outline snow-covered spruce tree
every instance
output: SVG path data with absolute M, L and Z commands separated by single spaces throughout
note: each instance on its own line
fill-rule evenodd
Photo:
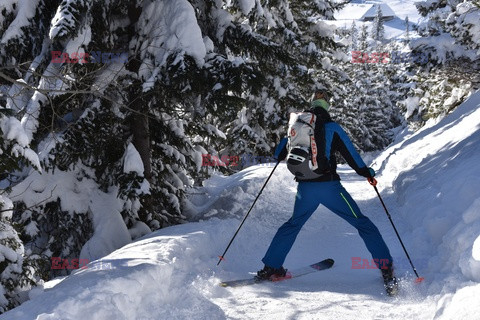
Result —
M 381 44 L 385 39 L 385 34 L 384 36 L 385 31 L 382 11 L 379 5 L 375 6 L 376 10 L 376 14 L 374 19 L 372 27 L 371 36 L 373 40 L 377 41 L 378 45 L 381 46 Z
M 38 168 L 38 159 L 36 154 L 28 147 L 27 140 L 19 121 L 13 117 L 4 114 L 0 111 L 0 221 L 0 314 L 18 305 L 25 300 L 25 294 L 22 294 L 36 284 L 38 280 L 31 262 L 25 254 L 25 249 L 17 231 L 12 223 L 13 204 L 7 195 L 10 189 L 10 185 L 16 178 L 11 174 L 25 164 L 30 164 Z
M 242 1 L 240 8 L 228 7 L 238 25 L 233 29 L 227 30 L 229 36 L 225 40 L 232 53 L 240 53 L 248 47 L 248 61 L 253 62 L 260 76 L 257 80 L 263 85 L 257 93 L 243 92 L 242 97 L 246 100 L 243 108 L 237 111 L 237 118 L 227 129 L 227 147 L 224 151 L 236 154 L 270 155 L 275 144 L 285 132 L 289 111 L 305 109 L 314 87 L 336 88 L 343 95 L 344 91 L 334 85 L 347 77 L 331 63 L 336 47 L 333 38 L 333 30 L 321 20 L 332 18 L 334 5 L 328 1 L 317 2 L 313 4 L 309 1 L 282 1 L 272 2 L 266 1 L 248 2 Z
M 36 2 L 31 11 L 8 9 L 2 26 L 7 31 L 1 40 L 0 57 L 5 66 L 2 79 L 11 85 L 7 105 L 21 121 L 30 144 L 39 151 L 45 172 L 41 174 L 23 170 L 22 182 L 15 185 L 11 194 L 15 196 L 16 208 L 12 218 L 20 227 L 25 247 L 45 265 L 38 270 L 46 279 L 63 272 L 49 269 L 50 257 L 96 259 L 150 230 L 182 221 L 186 187 L 201 180 L 202 154 L 225 152 L 236 155 L 246 151 L 266 154 L 284 131 L 289 109 L 302 109 L 314 86 L 331 86 L 337 94 L 345 91 L 334 83 L 342 80 L 342 73 L 329 62 L 334 46 L 330 29 L 314 19 L 331 16 L 332 6 L 319 1 L 313 9 L 305 2 L 282 1 L 278 6 L 260 2 L 248 8 L 248 2 L 196 1 L 110 1 L 64 0 L 53 2 Z M 237 120 L 244 107 L 250 131 L 242 129 Z M 35 37 L 29 37 L 25 30 L 35 30 Z M 12 23 L 18 16 L 23 25 Z
M 400 104 L 407 120 L 409 121 L 413 128 L 420 128 L 429 119 L 440 117 L 444 116 L 455 109 L 458 105 L 468 97 L 472 91 L 478 89 L 478 80 L 474 80 L 474 75 L 470 78 L 465 78 L 465 74 L 460 72 L 455 68 L 443 66 L 438 66 L 428 71 L 420 69 L 410 79 L 412 86 L 408 93 L 408 98 Z
M 0 217 L 0 314 L 9 310 L 15 307 L 25 300 L 21 293 L 31 288 L 36 282 L 33 274 L 33 270 L 24 259 L 24 248 L 22 243 L 19 238 L 18 234 L 11 224 L 11 221 L 2 214 Z M 0 210 L 10 210 L 14 208 L 9 208 L 3 205 L 5 201 L 0 194 Z
M 392 130 L 401 123 L 396 102 L 400 99 L 395 92 L 395 87 L 399 80 L 393 71 L 395 68 L 384 62 L 383 47 L 379 46 L 380 42 L 369 39 L 366 25 L 362 25 L 357 48 L 361 52 L 352 53 L 352 60 L 343 65 L 351 80 L 350 94 L 346 97 L 343 108 L 335 107 L 332 112 L 344 126 L 355 144 L 360 150 L 369 151 L 382 149 L 390 143 L 393 137 Z
M 330 110 L 332 117 L 341 124 L 358 150 L 361 150 L 362 146 L 361 139 L 362 141 L 363 133 L 367 131 L 365 124 L 360 122 L 359 117 L 359 111 L 358 107 L 354 105 L 352 100 L 355 93 L 355 84 L 358 79 L 353 70 L 357 66 L 352 63 L 352 59 L 344 59 L 340 64 L 341 68 L 347 73 L 348 77 L 341 85 L 343 85 L 347 94 L 341 97 L 332 99 L 333 106 Z M 351 49 L 351 43 L 348 38 L 354 37 L 349 33 L 340 33 L 342 30 L 335 30 L 336 34 L 340 37 L 347 37 L 348 48 L 345 44 L 344 46 L 344 50 L 350 50 L 349 58 L 355 53 L 352 51 L 357 51 L 366 52 L 367 48 L 367 27 L 362 24 L 360 32 L 357 36 L 357 41 L 355 50 Z M 358 32 L 357 30 L 352 28 L 351 32 Z
M 480 36 L 479 38 L 480 24 L 478 18 L 480 11 L 480 6 L 477 1 L 465 0 L 461 0 L 449 1 L 442 0 L 438 1 L 424 1 L 416 3 L 417 9 L 421 15 L 427 19 L 418 26 L 418 30 L 424 38 L 416 44 L 420 49 L 427 50 L 431 55 L 431 60 L 440 63 L 445 63 L 448 59 L 452 59 L 464 57 L 470 59 L 478 64 L 479 57 L 476 53 L 480 46 Z M 453 40 L 456 44 L 461 46 L 462 51 L 446 43 L 449 39 Z
M 350 50 L 357 50 L 358 46 L 358 30 L 356 26 L 355 21 L 353 21 L 351 26 L 350 33 L 351 40 L 350 45 Z
M 180 130 L 183 124 L 181 118 L 175 126 L 170 118 L 144 104 L 146 99 L 142 85 L 147 79 L 139 80 L 140 57 L 129 51 L 130 41 L 136 37 L 136 28 L 143 5 L 139 2 L 108 3 L 89 1 L 63 1 L 51 12 L 43 12 L 42 16 L 50 15 L 51 25 L 43 34 L 45 46 L 42 50 L 34 51 L 22 61 L 24 68 L 12 63 L 6 68 L 21 74 L 31 88 L 25 92 L 14 88 L 23 88 L 21 81 L 12 85 L 8 107 L 17 112 L 28 132 L 28 137 L 41 152 L 46 172 L 41 176 L 28 176 L 23 183 L 16 186 L 17 208 L 14 217 L 15 222 L 23 226 L 22 237 L 32 253 L 47 263 L 40 271 L 47 278 L 66 271 L 49 271 L 49 257 L 78 258 L 93 233 L 92 222 L 98 220 L 97 216 L 106 214 L 99 205 L 106 199 L 117 199 L 118 204 L 108 209 L 124 219 L 124 230 L 116 230 L 117 234 L 103 234 L 104 239 L 113 236 L 123 240 L 104 244 L 104 249 L 85 250 L 84 257 L 89 259 L 96 258 L 140 235 L 149 230 L 146 224 L 153 228 L 178 221 L 180 216 L 181 191 L 188 182 L 185 161 L 179 161 L 194 153 Z M 3 60 L 8 62 L 8 55 L 23 49 L 22 43 L 36 39 L 24 39 L 23 33 L 2 41 Z M 133 166 L 127 159 L 141 151 L 143 141 L 147 141 L 147 152 L 157 156 L 158 162 L 165 170 L 149 167 L 150 158 Z M 144 120 L 156 116 L 153 127 L 164 132 L 152 145 L 162 150 L 159 155 L 150 150 L 150 131 Z M 119 61 L 105 61 L 105 54 L 126 52 L 132 58 L 127 66 Z M 100 61 L 86 64 L 71 57 L 87 52 L 95 52 Z M 33 207 L 29 198 L 33 193 L 42 194 L 41 204 Z M 52 61 L 51 51 L 61 52 L 61 61 Z M 173 102 L 164 105 L 165 111 L 174 114 Z M 150 27 L 159 33 L 163 32 L 159 20 L 158 24 Z M 147 8 L 143 22 L 155 8 Z M 29 77 L 28 66 L 33 66 L 34 77 Z M 35 26 L 39 21 L 31 18 L 29 25 Z M 196 163 L 192 164 L 192 176 L 196 171 Z M 177 134 L 184 146 L 174 139 Z M 150 189 L 148 181 L 157 183 Z M 164 12 L 161 17 L 168 17 L 170 12 Z M 172 150 L 180 145 L 182 151 Z M 154 33 L 150 41 L 158 39 Z M 167 165 L 169 156 L 173 165 Z M 32 181 L 36 181 L 37 187 L 32 187 Z M 126 228 L 130 228 L 130 234 L 125 234 Z M 194 15 L 185 16 L 193 21 Z M 181 57 L 182 52 L 172 51 Z M 144 50 L 134 46 L 133 50 Z M 28 98 L 19 99 L 20 94 Z M 161 7 L 162 1 L 155 4 Z M 186 8 L 193 12 L 187 3 Z M 184 180 L 177 179 L 180 174 Z
M 355 78 L 354 94 L 349 102 L 351 106 L 357 109 L 357 117 L 354 119 L 366 129 L 360 130 L 354 136 L 358 144 L 360 149 L 366 151 L 379 150 L 385 147 L 392 141 L 393 137 L 392 129 L 400 124 L 398 113 L 394 101 L 388 92 L 392 89 L 392 83 L 385 72 L 386 65 L 378 63 L 364 63 L 353 67 L 353 75 Z
M 37 56 L 32 53 L 39 53 L 44 49 L 46 49 L 45 34 L 50 27 L 50 22 L 57 7 L 61 0 L 40 0 L 31 2 L 19 0 L 13 0 L 0 3 L 0 70 L 16 79 L 20 77 L 25 79 L 28 82 L 33 74 L 25 72 L 26 65 L 25 62 L 32 68 L 30 71 L 34 71 L 40 61 L 31 61 Z
M 402 114 L 402 104 L 408 99 L 410 90 L 414 85 L 411 78 L 410 67 L 413 64 L 411 60 L 407 59 L 398 62 L 393 55 L 402 52 L 408 51 L 409 49 L 408 43 L 395 41 L 391 41 L 384 46 L 383 52 L 389 53 L 390 57 L 390 63 L 382 64 L 382 71 L 384 75 L 388 80 L 387 95 L 389 100 L 395 111 L 389 119 L 391 120 L 393 124 L 400 125 L 406 125 L 407 123 L 405 118 Z
M 405 31 L 404 42 L 407 44 L 409 44 L 410 40 L 410 24 L 408 16 L 406 16 L 405 21 Z
M 359 40 L 359 42 L 358 47 L 360 51 L 365 52 L 370 48 L 368 33 L 368 28 L 366 24 L 363 24 L 360 29 Z
M 405 111 L 411 120 L 420 126 L 430 118 L 445 115 L 457 106 L 474 90 L 479 88 L 480 80 L 479 76 L 480 64 L 479 53 L 480 47 L 480 23 L 478 19 L 480 8 L 477 2 L 467 0 L 445 1 L 424 1 L 416 3 L 417 9 L 425 19 L 416 29 L 422 37 L 411 41 L 411 46 L 414 54 L 418 56 L 424 56 L 426 61 L 416 65 L 416 73 L 414 79 L 417 87 L 410 92 L 411 98 L 405 102 Z
M 73 92 L 80 89 L 72 85 L 74 78 L 67 80 L 63 76 L 64 70 L 72 76 L 71 67 L 62 69 L 60 64 L 51 63 L 51 52 L 59 49 L 63 44 L 67 43 L 68 33 L 78 33 L 74 29 L 84 19 L 79 19 L 89 8 L 89 2 L 57 2 L 58 10 L 55 16 L 57 8 L 51 1 L 47 7 L 41 0 L 31 13 L 24 4 L 16 13 L 15 19 L 23 23 L 12 23 L 2 37 L 0 51 L 2 55 L 2 60 L 7 62 L 4 69 L 7 75 L 19 76 L 24 79 L 12 84 L 7 102 L 7 108 L 15 111 L 17 118 L 21 119 L 27 142 L 45 154 L 41 157 L 45 171 L 42 175 L 23 169 L 27 179 L 12 187 L 16 206 L 12 221 L 20 227 L 21 237 L 30 259 L 35 262 L 36 271 L 42 278 L 46 279 L 59 274 L 50 270 L 50 257 L 78 258 L 82 247 L 93 233 L 91 218 L 88 211 L 78 211 L 73 204 L 81 199 L 70 198 L 69 190 L 60 188 L 56 181 L 55 170 L 54 153 L 48 154 L 56 139 L 61 139 L 61 135 L 54 132 L 62 127 L 78 106 L 78 101 Z M 78 180 L 71 183 L 74 188 L 84 178 L 81 170 L 74 169 L 72 163 L 71 177 Z M 71 88 L 71 94 L 63 95 L 58 92 Z M 25 30 L 35 30 L 35 37 L 31 37 Z M 69 18 L 59 22 L 61 14 Z M 13 60 L 8 57 L 16 57 L 22 60 Z M 26 46 L 31 50 L 24 52 Z M 86 31 L 82 29 L 79 33 Z

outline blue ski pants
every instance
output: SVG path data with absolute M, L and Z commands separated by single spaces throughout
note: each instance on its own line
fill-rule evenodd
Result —
M 359 208 L 351 196 L 344 188 L 339 181 L 330 181 L 326 182 L 299 182 L 292 217 L 279 228 L 262 260 L 265 265 L 276 268 L 281 267 L 297 236 L 302 227 L 321 203 L 322 204 L 357 229 L 360 236 L 374 259 L 389 259 L 385 261 L 391 262 L 392 260 L 389 250 L 378 229 L 369 218 L 362 214 Z

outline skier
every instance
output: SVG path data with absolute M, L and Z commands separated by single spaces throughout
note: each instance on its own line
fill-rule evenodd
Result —
M 314 171 L 317 177 L 312 179 L 304 180 L 296 178 L 298 182 L 297 192 L 292 217 L 279 228 L 270 245 L 262 261 L 265 265 L 263 269 L 257 272 L 257 278 L 262 279 L 270 279 L 274 277 L 283 277 L 286 273 L 283 264 L 301 228 L 320 204 L 322 204 L 357 229 L 367 248 L 377 263 L 382 263 L 381 270 L 387 293 L 391 295 L 395 294 L 397 289 L 397 281 L 393 272 L 393 262 L 389 250 L 378 229 L 361 211 L 353 199 L 340 183 L 340 178 L 336 171 L 336 160 L 334 153 L 338 151 L 352 168 L 360 175 L 371 179 L 375 176 L 375 172 L 372 168 L 368 168 L 363 161 L 345 132 L 337 123 L 333 122 L 328 112 L 329 104 L 329 93 L 324 90 L 318 90 L 314 95 L 311 104 L 311 109 L 306 111 L 316 114 L 315 139 L 319 136 L 317 131 L 324 129 L 325 144 L 317 142 L 318 148 L 326 148 L 319 151 L 327 155 L 329 169 L 322 172 Z M 280 143 L 275 152 L 275 158 L 279 161 L 284 160 L 288 154 L 286 137 Z

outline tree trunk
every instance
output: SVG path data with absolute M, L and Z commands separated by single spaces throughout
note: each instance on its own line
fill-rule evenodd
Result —
M 144 114 L 135 114 L 133 118 L 132 124 L 131 131 L 133 135 L 133 144 L 139 153 L 141 157 L 143 163 L 144 169 L 144 176 L 148 182 L 152 183 L 151 154 L 150 140 L 148 115 Z

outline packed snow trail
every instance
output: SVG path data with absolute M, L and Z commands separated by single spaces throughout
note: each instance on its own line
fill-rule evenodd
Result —
M 389 298 L 385 294 L 379 270 L 361 269 L 352 269 L 352 257 L 360 257 L 371 261 L 371 257 L 354 228 L 323 207 L 319 207 L 301 231 L 285 263 L 286 268 L 295 268 L 319 259 L 330 257 L 336 262 L 332 269 L 309 275 L 283 283 L 263 283 L 256 286 L 229 289 L 228 296 L 212 296 L 212 300 L 224 310 L 228 318 L 249 319 L 331 319 L 335 318 L 348 319 L 393 319 L 429 319 L 435 308 L 434 304 L 421 298 L 425 287 L 413 285 L 413 277 L 404 285 L 398 299 Z M 379 227 L 394 257 L 399 257 L 399 276 L 408 272 L 403 253 L 371 186 L 362 177 L 358 177 L 352 170 L 343 169 L 339 172 L 344 177 L 343 184 L 356 200 L 360 207 Z M 256 233 L 245 232 L 242 239 L 238 239 L 237 251 L 230 253 L 230 260 L 225 263 L 224 270 L 247 276 L 246 270 L 254 271 L 262 267 L 260 261 L 272 237 L 279 225 L 289 218 L 292 208 L 286 210 L 272 213 L 268 216 L 275 219 L 265 223 L 261 236 L 263 240 L 258 243 Z M 292 204 L 295 192 L 291 189 L 285 196 L 277 195 L 272 202 L 273 208 L 275 201 L 280 204 L 284 201 Z M 282 183 L 294 186 L 287 170 L 284 166 L 280 171 Z M 261 223 L 259 216 L 257 221 L 251 221 L 249 227 Z M 249 252 L 247 258 L 244 252 Z M 232 306 L 234 300 L 238 301 Z
M 478 319 L 480 287 L 480 181 L 477 176 L 480 171 L 480 94 L 476 93 L 447 117 L 437 123 L 430 123 L 418 133 L 402 133 L 394 144 L 375 158 L 373 165 L 378 173 L 379 189 L 418 272 L 427 280 L 417 285 L 402 249 L 373 189 L 365 180 L 343 165 L 339 170 L 343 184 L 364 212 L 379 228 L 395 260 L 397 276 L 404 278 L 398 298 L 386 297 L 378 269 L 352 269 L 352 258 L 371 259 L 355 229 L 321 205 L 302 229 L 285 263 L 285 268 L 297 268 L 325 258 L 335 259 L 333 268 L 278 283 L 265 283 L 239 288 L 222 288 L 219 281 L 242 278 L 263 267 L 260 261 L 278 227 L 291 216 L 297 186 L 284 164 L 280 164 L 220 266 L 216 267 L 216 262 L 273 167 L 255 166 L 229 177 L 215 176 L 205 182 L 205 194 L 192 197 L 192 205 L 202 209 L 203 214 L 190 217 L 198 221 L 159 230 L 121 248 L 65 278 L 53 280 L 30 292 L 30 300 L 2 315 L 0 319 L 138 319 L 412 319 Z
M 124 247 L 76 272 L 43 293 L 38 290 L 32 293 L 32 300 L 4 315 L 0 319 L 76 319 L 87 315 L 91 319 L 261 319 L 307 319 L 340 317 L 344 319 L 355 318 L 371 318 L 375 315 L 405 319 L 405 313 L 412 314 L 411 319 L 422 319 L 422 314 L 428 308 L 433 312 L 435 304 L 422 301 L 420 292 L 409 288 L 400 295 L 404 301 L 389 298 L 385 296 L 379 270 L 351 270 L 351 257 L 370 257 L 356 231 L 342 220 L 323 208 L 319 208 L 302 230 L 285 264 L 289 268 L 299 267 L 326 257 L 333 257 L 337 262 L 332 269 L 309 275 L 283 283 L 266 283 L 244 288 L 222 289 L 218 284 L 222 280 L 248 276 L 248 272 L 261 268 L 260 260 L 277 228 L 291 213 L 295 193 L 293 180 L 283 163 L 278 175 L 272 178 L 270 188 L 266 188 L 252 217 L 245 224 L 220 267 L 216 267 L 216 259 L 239 223 L 238 218 L 214 219 L 167 228 L 154 233 Z M 366 213 L 377 207 L 377 213 L 369 215 L 383 232 L 394 256 L 400 250 L 386 231 L 384 217 L 375 203 L 370 210 L 365 210 L 372 202 L 373 191 L 364 178 L 357 177 L 353 171 L 341 169 L 340 174 L 347 178 L 344 183 Z M 244 179 L 243 189 L 238 186 L 227 190 L 248 204 L 256 194 L 250 190 L 258 189 L 271 168 L 253 167 L 241 172 Z

